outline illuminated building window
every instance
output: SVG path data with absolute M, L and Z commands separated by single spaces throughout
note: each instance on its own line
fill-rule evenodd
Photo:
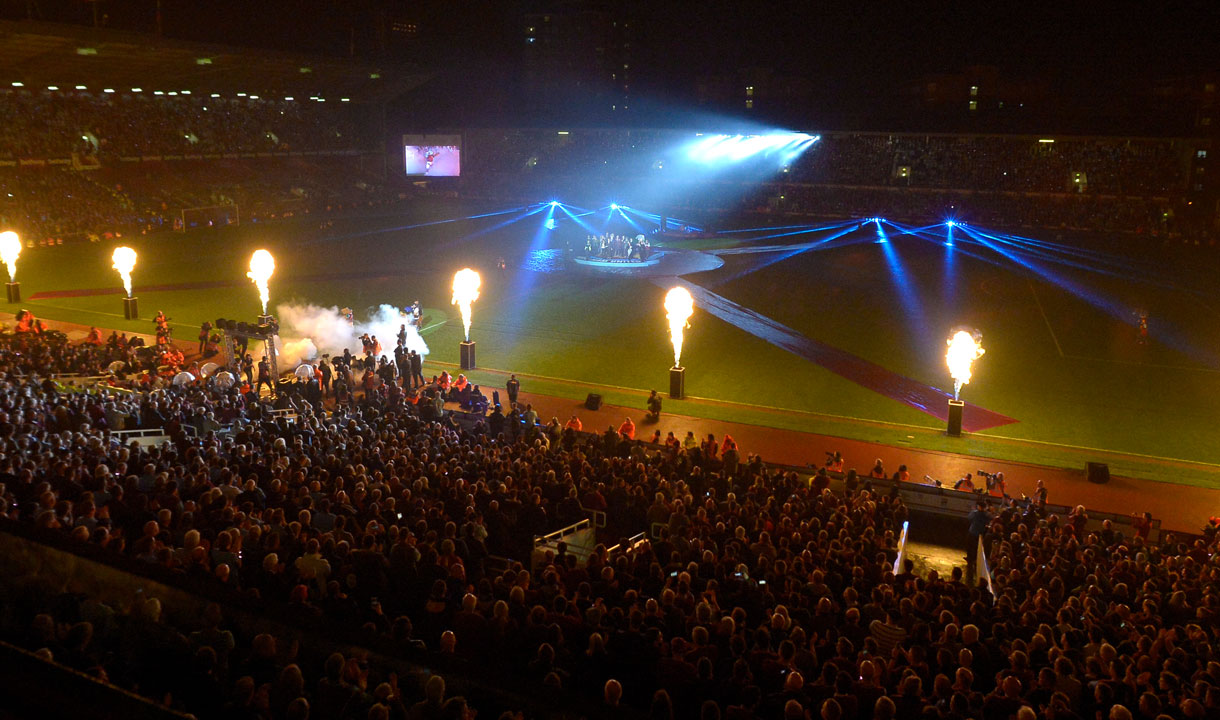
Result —
M 1200 159 L 1207 159 L 1207 151 L 1201 149 L 1197 151 L 1196 156 Z
M 747 86 L 746 89 L 746 93 L 747 97 L 752 97 L 754 94 L 754 87 L 752 86 Z
M 970 96 L 973 97 L 977 97 L 978 95 L 979 87 L 977 86 L 971 86 L 970 89 Z
M 978 106 L 978 102 L 974 100 L 970 100 L 968 106 L 970 111 L 976 111 Z
M 748 98 L 745 102 L 745 106 L 748 110 L 753 108 L 753 100 Z

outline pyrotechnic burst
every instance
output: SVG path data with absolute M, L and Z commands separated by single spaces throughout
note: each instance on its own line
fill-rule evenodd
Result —
M 137 253 L 132 249 L 126 246 L 116 247 L 112 254 L 113 268 L 117 270 L 121 276 L 127 296 L 131 298 L 132 292 L 132 278 L 131 274 L 136 263 L 137 257 Z
M 469 342 L 469 334 L 471 323 L 471 304 L 478 299 L 481 280 L 479 273 L 469 268 L 465 268 L 454 274 L 452 286 L 453 295 L 451 303 L 459 306 L 463 322 L 465 339 Z
M 688 290 L 679 286 L 668 291 L 664 303 L 669 323 L 671 340 L 674 350 L 674 367 L 681 367 L 680 360 L 684 336 L 684 329 L 689 326 L 688 321 L 694 310 L 694 301 Z
M 958 400 L 961 387 L 969 383 L 972 375 L 971 367 L 974 360 L 982 356 L 985 351 L 980 345 L 981 335 L 976 332 L 972 333 L 965 330 L 959 330 L 947 341 L 948 347 L 946 358 L 947 364 L 954 382 L 954 400 Z
M 256 250 L 251 258 L 247 275 L 255 284 L 258 288 L 263 314 L 266 315 L 269 298 L 269 287 L 268 282 L 275 269 L 274 257 L 265 249 Z
M 22 250 L 22 244 L 19 237 L 16 232 L 10 231 L 0 232 L 0 259 L 7 267 L 10 277 L 10 281 L 15 281 L 15 272 L 17 259 Z

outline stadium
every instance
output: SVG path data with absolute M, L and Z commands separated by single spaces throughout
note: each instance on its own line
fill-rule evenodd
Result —
M 600 91 L 565 94 L 575 33 L 606 32 L 606 58 L 627 41 L 605 28 L 612 11 L 582 3 L 520 16 L 528 49 L 521 75 L 572 107 L 513 120 L 490 111 L 492 74 L 454 89 L 449 69 L 386 51 L 387 37 L 417 37 L 414 22 L 378 16 L 366 56 L 352 15 L 348 54 L 203 42 L 187 31 L 136 30 L 118 8 L 110 29 L 95 2 L 84 24 L 0 19 L 0 257 L 9 272 L 0 338 L 0 569 L 1 717 L 450 718 L 595 718 L 847 720 L 1195 720 L 1220 710 L 1215 556 L 1220 502 L 1220 335 L 1216 323 L 1220 185 L 1213 180 L 1215 81 L 1194 76 L 1172 100 L 1198 96 L 1188 127 L 1153 133 L 1128 120 L 1095 132 L 1022 119 L 1019 131 L 937 122 L 933 129 L 838 129 L 699 108 L 675 122 L 591 120 L 581 101 L 626 106 L 626 63 Z M 418 107 L 455 102 L 484 109 L 430 121 Z M 964 79 L 969 113 L 1005 107 Z M 746 87 L 745 109 L 768 102 L 763 79 Z

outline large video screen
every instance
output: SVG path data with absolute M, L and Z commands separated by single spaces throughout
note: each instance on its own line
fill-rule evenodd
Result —
M 460 177 L 460 157 L 461 135 L 403 135 L 405 174 L 409 176 L 448 177 Z

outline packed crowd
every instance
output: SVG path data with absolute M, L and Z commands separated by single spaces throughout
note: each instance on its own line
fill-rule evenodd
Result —
M 381 384 L 330 408 L 285 394 L 296 421 L 274 416 L 255 393 L 194 386 L 127 395 L 64 393 L 40 379 L 51 370 L 90 370 L 113 357 L 97 347 L 71 348 L 48 336 L 23 334 L 0 345 L 0 490 L 6 517 L 177 576 L 188 585 L 254 598 L 301 628 L 325 626 L 390 641 L 407 657 L 427 649 L 468 668 L 519 669 L 518 679 L 662 718 L 906 719 L 1203 720 L 1220 710 L 1220 665 L 1213 648 L 1218 616 L 1216 536 L 1188 545 L 1167 537 L 1152 545 L 1143 530 L 1128 538 L 1109 525 L 1089 533 L 1083 507 L 1064 518 L 1043 515 L 1044 499 L 970 517 L 990 543 L 995 595 L 953 576 L 915 575 L 909 562 L 895 572 L 896 534 L 908 512 L 896 496 L 876 491 L 851 469 L 837 492 L 823 470 L 807 479 L 743 456 L 729 437 L 633 443 L 634 425 L 588 437 L 575 425 L 543 424 L 530 407 L 519 415 L 527 430 L 462 429 L 450 418 L 425 419 L 393 382 Z M 87 597 L 44 596 L 24 586 L 6 590 L 3 636 L 35 652 L 202 717 L 469 717 L 465 699 L 446 699 L 442 681 L 400 690 L 395 677 L 354 654 L 310 664 L 270 634 L 238 637 L 226 627 L 222 605 L 171 627 L 154 598 L 142 598 L 130 608 L 110 608 Z M 610 539 L 649 528 L 652 540 L 598 549 L 583 563 L 562 547 L 535 565 L 492 566 L 491 556 L 526 557 L 534 536 L 586 516 L 590 509 L 608 513 Z M 161 427 L 174 439 L 159 449 L 111 443 L 104 432 L 117 427 Z
M 792 181 L 836 185 L 893 186 L 964 190 L 1053 193 L 1082 192 L 1107 195 L 1170 196 L 1186 190 L 1189 157 L 1195 146 L 1183 140 L 1138 140 L 1115 138 L 1037 138 L 1025 136 L 985 136 L 846 134 L 825 134 L 816 146 L 789 169 Z
M 36 243 L 51 244 L 125 234 L 144 234 L 212 223 L 255 222 L 393 203 L 400 192 L 364 171 L 358 159 L 345 158 L 190 161 L 113 165 L 85 172 L 64 168 L 23 169 L 0 172 L 0 225 L 16 230 L 23 238 Z
M 153 209 L 141 206 L 84 174 L 65 169 L 41 169 L 27 172 L 0 172 L 0 225 L 17 230 L 24 237 L 42 241 L 146 227 L 159 227 L 165 219 Z
M 620 193 L 625 182 L 642 178 L 665 179 L 672 209 L 704 209 L 726 212 L 761 209 L 799 214 L 863 217 L 876 215 L 932 222 L 954 214 L 999 227 L 1075 228 L 1094 231 L 1191 235 L 1212 230 L 1186 203 L 1192 156 L 1199 150 L 1190 140 L 1154 139 L 844 133 L 828 133 L 785 168 L 772 167 L 769 183 L 734 181 L 731 174 L 691 174 L 677 148 L 694 137 L 677 131 L 573 131 L 564 135 L 536 130 L 470 132 L 470 191 L 492 195 L 518 192 L 527 197 L 556 192 L 563 178 L 575 178 L 586 193 L 600 198 Z
M 368 147 L 369 137 L 360 121 L 361 111 L 347 104 L 244 98 L 214 98 L 197 95 L 154 96 L 151 92 L 32 91 L 27 89 L 0 90 L 0 160 L 65 158 L 72 155 L 110 158 L 147 155 L 258 152 L 286 150 L 343 150 Z
M 1190 158 L 1197 149 L 1192 142 L 1180 139 L 1153 139 L 954 135 L 927 135 L 868 133 L 827 133 L 787 166 L 786 182 L 875 187 L 890 186 L 959 190 L 1050 193 L 1082 192 L 1119 195 L 1170 196 L 1186 191 Z M 584 130 L 558 134 L 541 130 L 488 130 L 470 132 L 471 165 L 483 173 L 535 171 L 540 174 L 571 174 L 594 169 L 605 175 L 635 175 L 682 166 L 682 147 L 698 137 L 690 132 L 655 130 Z
M 1034 195 L 993 195 L 947 191 L 906 191 L 895 188 L 859 189 L 812 185 L 787 186 L 766 184 L 738 199 L 737 209 L 764 213 L 832 217 L 867 217 L 882 214 L 887 218 L 919 224 L 954 218 L 990 228 L 1036 228 L 1054 230 L 1077 230 L 1164 236 L 1192 232 L 1193 226 L 1173 212 L 1174 204 L 1150 198 L 1120 198 L 1085 195 L 1040 196 Z M 701 205 L 693 196 L 689 201 L 695 208 Z

